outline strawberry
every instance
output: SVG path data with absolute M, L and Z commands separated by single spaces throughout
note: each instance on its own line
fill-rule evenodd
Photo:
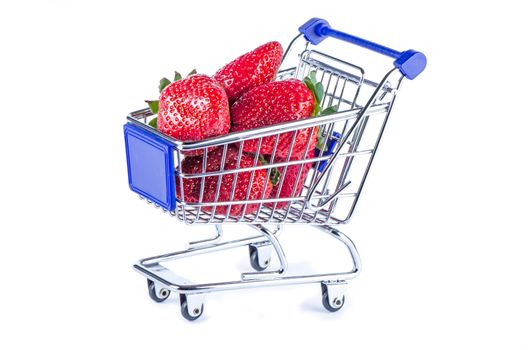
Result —
M 265 44 L 239 57 L 222 68 L 212 77 L 224 87 L 231 105 L 233 103 L 245 93 L 258 86 L 274 80 L 282 59 L 283 50 L 279 42 L 274 41 Z
M 208 76 L 196 74 L 181 80 L 176 81 L 168 85 L 161 91 L 157 123 L 158 130 L 181 141 L 196 141 L 229 133 L 230 124 L 229 107 L 226 94 L 221 85 Z
M 239 172 L 236 181 L 236 186 L 234 186 L 235 173 L 223 175 L 219 185 L 219 176 L 205 176 L 203 187 L 202 202 L 222 202 L 229 201 L 265 199 L 269 197 L 272 189 L 272 185 L 271 181 L 267 176 L 267 169 L 259 169 L 259 170 Z M 236 169 L 254 167 L 254 156 L 247 155 L 243 153 L 239 156 L 239 150 L 234 146 L 230 145 L 227 149 L 226 154 L 224 168 L 221 168 L 221 162 L 223 154 L 223 147 L 215 149 L 207 153 L 206 173 L 215 171 Z M 201 186 L 201 178 L 183 179 L 184 200 L 190 204 L 199 202 Z M 203 173 L 203 156 L 198 156 L 194 157 L 187 157 L 182 161 L 181 172 L 185 174 L 194 174 Z M 244 205 L 239 204 L 237 205 L 232 205 L 229 215 L 234 217 L 238 217 L 242 215 L 251 214 L 258 210 L 260 204 L 248 204 L 244 211 Z M 228 205 L 217 205 L 215 212 L 217 214 L 226 215 L 228 210 Z M 180 192 L 180 180 L 177 176 L 177 197 L 181 199 Z M 201 207 L 204 212 L 212 212 L 213 207 Z M 231 193 L 234 188 L 234 194 L 231 200 Z M 256 165 L 262 164 L 259 160 Z M 249 184 L 254 173 L 251 185 Z M 218 198 L 215 197 L 218 189 Z
M 269 198 L 283 198 L 296 197 L 300 195 L 303 187 L 303 185 L 312 166 L 311 161 L 310 163 L 298 164 L 288 166 L 285 172 L 283 167 L 278 167 L 279 177 L 277 180 L 277 185 L 273 187 Z M 266 206 L 270 208 L 282 209 L 286 207 L 289 202 L 285 201 L 283 202 L 267 203 Z M 306 159 L 314 158 L 315 153 L 313 148 L 307 155 Z M 286 162 L 288 159 L 276 158 L 274 163 Z M 298 182 L 297 177 L 300 172 Z M 298 159 L 289 159 L 293 161 Z M 280 192 L 278 191 L 280 186 Z
M 292 149 L 291 159 L 300 159 L 304 154 L 305 150 L 308 150 L 308 153 L 316 147 L 318 140 L 318 127 L 308 128 L 298 130 L 296 135 L 294 132 L 281 133 L 278 137 L 277 147 L 275 153 L 276 157 L 283 158 L 287 158 L 290 150 L 291 144 L 295 135 L 295 142 Z M 275 144 L 276 135 L 262 138 L 259 154 L 269 155 L 273 153 L 273 149 Z M 252 139 L 244 142 L 244 151 L 250 153 L 256 153 L 258 146 L 258 139 Z M 233 132 L 235 131 L 246 130 L 238 126 L 234 126 L 231 130 Z
M 241 131 L 274 124 L 308 118 L 313 114 L 316 101 L 313 94 L 307 86 L 297 79 L 287 79 L 289 80 L 271 82 L 257 87 L 247 93 L 234 103 L 231 109 L 231 115 L 233 126 L 231 131 Z M 292 157 L 300 157 L 309 141 L 310 129 L 303 129 L 298 132 L 292 153 Z M 276 156 L 283 158 L 287 157 L 294 134 L 294 132 L 280 134 L 276 152 Z M 272 154 L 276 136 L 263 137 L 259 154 Z M 258 138 L 244 142 L 244 152 L 257 152 Z M 317 138 L 317 132 L 314 130 L 313 137 Z
M 326 115 L 338 111 L 335 105 L 321 111 L 321 103 L 324 92 L 322 84 L 316 81 L 316 72 L 312 71 L 302 82 L 296 79 L 291 79 L 273 82 L 259 86 L 247 93 L 231 106 L 231 116 L 233 125 L 231 131 L 241 131 L 274 124 L 308 118 L 312 116 Z M 315 127 L 297 130 L 297 134 L 290 132 L 279 134 L 275 156 L 286 159 L 292 147 L 291 158 L 301 158 L 306 150 L 311 151 L 317 143 L 319 128 Z M 262 137 L 259 154 L 272 154 L 277 136 Z M 253 153 L 257 152 L 259 140 L 254 139 L 244 142 L 244 152 Z

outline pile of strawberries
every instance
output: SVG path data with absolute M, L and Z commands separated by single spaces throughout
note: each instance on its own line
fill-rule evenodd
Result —
M 173 83 L 165 78 L 161 80 L 159 101 L 148 101 L 150 108 L 159 116 L 150 124 L 160 131 L 180 141 L 197 141 L 234 132 L 335 112 L 333 106 L 321 113 L 320 106 L 323 90 L 321 83 L 315 82 L 315 73 L 311 73 L 303 82 L 296 79 L 274 81 L 282 59 L 283 50 L 279 42 L 269 42 L 227 64 L 211 77 L 193 72 L 184 79 L 177 72 Z M 185 178 L 182 185 L 177 175 L 177 197 L 188 203 L 238 201 L 294 197 L 299 195 L 310 168 L 310 162 L 299 165 L 291 165 L 286 170 L 279 168 L 270 172 L 266 169 L 225 174 L 221 178 L 217 175 L 204 177 L 203 184 L 201 178 Z M 212 148 L 204 158 L 203 151 L 186 152 L 179 172 L 185 174 L 194 174 L 219 171 L 252 167 L 270 162 L 277 163 L 286 161 L 291 148 L 290 160 L 313 158 L 318 139 L 318 128 L 306 128 L 295 132 L 282 133 L 279 137 L 273 136 L 244 141 L 241 153 L 239 143 L 225 147 Z M 253 213 L 258 210 L 259 204 L 216 205 L 215 214 L 230 215 L 236 217 Z M 286 207 L 287 202 L 278 202 L 267 206 L 279 208 Z M 211 212 L 212 207 L 203 207 L 202 211 Z M 270 158 L 275 148 L 275 158 Z M 183 199 L 180 191 L 183 186 Z M 298 182 L 297 173 L 301 173 Z M 258 151 L 259 157 L 254 157 Z

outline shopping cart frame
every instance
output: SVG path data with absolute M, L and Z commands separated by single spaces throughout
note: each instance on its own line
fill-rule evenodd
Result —
M 347 223 L 350 219 L 362 190 L 403 78 L 413 79 L 425 69 L 426 60 L 422 53 L 411 50 L 399 52 L 348 34 L 332 29 L 325 20 L 314 18 L 300 27 L 300 34 L 293 39 L 285 52 L 283 63 L 297 42 L 306 41 L 298 66 L 281 70 L 278 77 L 298 76 L 301 67 L 309 61 L 308 72 L 316 64 L 325 65 L 324 61 L 310 60 L 311 55 L 330 58 L 339 63 L 347 64 L 357 70 L 359 74 L 346 74 L 346 78 L 357 84 L 357 90 L 348 103 L 350 108 L 330 115 L 306 119 L 235 133 L 195 142 L 180 142 L 148 126 L 148 119 L 153 115 L 147 108 L 129 114 L 125 132 L 127 138 L 127 156 L 131 188 L 144 199 L 188 224 L 202 223 L 215 224 L 216 234 L 210 239 L 189 243 L 189 247 L 184 250 L 143 259 L 134 265 L 135 270 L 147 278 L 149 294 L 154 301 L 161 302 L 167 299 L 172 292 L 179 294 L 182 314 L 187 320 L 194 320 L 202 315 L 204 295 L 211 292 L 290 284 L 321 283 L 323 306 L 330 311 L 337 311 L 343 307 L 346 281 L 355 277 L 361 272 L 361 262 L 356 248 L 351 238 L 331 225 Z M 276 168 L 315 163 L 313 175 L 299 197 L 287 198 L 288 204 L 286 211 L 279 210 L 275 213 L 276 204 L 270 209 L 264 206 L 281 201 L 277 199 L 232 200 L 223 203 L 228 209 L 227 215 L 215 215 L 215 202 L 199 202 L 185 202 L 185 195 L 175 198 L 177 182 L 173 182 L 174 170 L 166 176 L 168 198 L 165 202 L 133 187 L 129 154 L 133 151 L 129 143 L 130 135 L 141 138 L 162 148 L 166 146 L 169 154 L 175 150 L 175 160 L 169 157 L 165 165 L 169 169 L 176 169 L 176 178 L 182 183 L 183 179 L 198 176 L 180 173 L 182 154 L 189 151 L 204 150 L 205 158 L 210 147 L 224 147 L 224 155 L 229 144 L 241 143 L 240 149 L 246 140 L 258 139 L 283 133 L 294 132 L 309 128 L 322 128 L 324 137 L 324 142 L 329 152 L 321 152 L 315 157 L 296 160 L 290 160 L 292 146 L 286 162 L 260 166 L 255 162 L 253 167 L 228 171 L 222 168 L 220 172 L 200 175 L 202 179 L 207 176 L 218 176 L 220 180 L 227 174 L 237 174 L 247 171 L 268 170 L 268 176 L 272 168 Z M 352 268 L 341 272 L 293 275 L 286 274 L 288 267 L 286 255 L 278 239 L 284 224 L 292 224 L 307 223 L 326 233 L 346 246 L 352 262 Z M 242 273 L 240 279 L 220 282 L 195 284 L 177 275 L 163 265 L 167 261 L 234 248 L 248 245 L 251 265 L 257 272 Z M 332 37 L 364 47 L 395 59 L 394 65 L 379 83 L 367 79 L 362 68 L 312 49 L 310 45 L 316 45 L 327 37 Z M 241 222 L 257 231 L 258 235 L 224 242 L 222 224 Z M 382 116 L 372 148 L 358 151 L 369 117 L 378 114 Z M 345 191 L 353 183 L 348 178 L 353 159 L 364 155 L 369 156 L 354 192 Z M 230 208 L 244 204 L 244 211 L 250 204 L 259 204 L 259 212 L 255 215 L 229 216 Z M 343 217 L 332 216 L 338 201 L 348 196 L 354 198 Z M 374 90 L 366 102 L 361 106 L 357 101 L 361 86 L 368 86 Z M 330 149 L 330 143 L 335 127 L 340 122 L 345 123 L 336 145 Z M 334 187 L 328 187 L 331 172 L 337 168 L 340 176 Z M 264 271 L 270 264 L 272 255 L 277 256 L 279 265 L 274 271 Z M 328 92 L 331 79 L 331 75 L 324 93 L 333 100 L 338 86 L 336 81 L 333 94 Z M 336 165 L 340 158 L 344 160 L 342 167 Z M 213 208 L 211 214 L 201 208 Z M 342 91 L 338 103 L 344 100 Z M 323 68 L 332 71 L 332 67 L 327 65 Z M 349 151 L 343 151 L 347 145 Z

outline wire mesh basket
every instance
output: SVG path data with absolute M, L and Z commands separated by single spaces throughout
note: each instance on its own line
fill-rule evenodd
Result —
M 268 223 L 279 224 L 342 224 L 349 221 L 360 194 L 403 77 L 402 73 L 396 67 L 389 71 L 380 82 L 367 79 L 363 68 L 307 47 L 300 53 L 297 66 L 284 69 L 279 72 L 278 79 L 296 78 L 301 80 L 311 72 L 315 72 L 316 78 L 325 87 L 322 108 L 333 106 L 337 107 L 337 112 L 329 115 L 289 122 L 230 134 L 197 142 L 182 142 L 160 133 L 147 124 L 154 117 L 148 108 L 130 113 L 127 119 L 134 125 L 162 139 L 171 147 L 174 170 L 170 175 L 173 185 L 168 187 L 169 194 L 163 193 L 170 200 L 162 202 L 150 193 L 137 192 L 144 197 L 167 210 L 180 220 L 188 224 L 200 223 L 213 224 L 238 222 L 260 224 Z M 264 195 L 269 191 L 260 191 L 263 195 L 256 196 L 252 188 L 258 185 L 253 180 L 262 178 L 263 172 L 269 178 L 276 169 L 282 176 L 269 197 Z M 186 172 L 185 162 L 189 155 L 201 157 L 198 163 L 203 165 L 203 169 Z M 310 153 L 309 144 L 298 140 L 317 138 L 323 146 Z M 187 183 L 199 188 L 199 193 L 186 193 Z M 214 157 L 217 164 L 208 169 L 208 158 Z M 267 155 L 260 152 L 264 144 L 268 150 Z M 289 191 L 282 191 L 286 181 Z M 225 192 L 230 192 L 230 196 L 225 197 Z M 266 182 L 265 187 L 272 186 Z

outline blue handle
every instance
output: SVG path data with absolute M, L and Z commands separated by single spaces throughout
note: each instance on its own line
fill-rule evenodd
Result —
M 412 80 L 424 70 L 427 62 L 426 57 L 423 53 L 412 50 L 408 50 L 401 52 L 349 34 L 336 30 L 331 28 L 329 24 L 326 20 L 318 18 L 312 18 L 300 27 L 299 31 L 304 35 L 305 39 L 314 45 L 317 45 L 327 37 L 331 37 L 351 43 L 376 52 L 395 59 L 394 64 L 401 72 L 404 76 Z

